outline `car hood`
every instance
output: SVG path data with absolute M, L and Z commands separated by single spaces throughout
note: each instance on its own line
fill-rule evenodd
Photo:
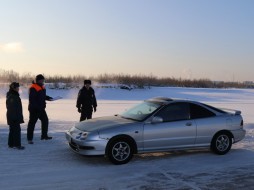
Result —
M 88 120 L 80 122 L 75 125 L 76 128 L 82 131 L 86 131 L 88 132 L 95 131 L 103 129 L 105 129 L 121 125 L 133 123 L 138 122 L 128 119 L 122 118 L 119 116 L 109 116 L 105 117 L 101 117 Z

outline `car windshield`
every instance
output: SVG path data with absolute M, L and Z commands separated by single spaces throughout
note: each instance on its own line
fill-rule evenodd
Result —
M 139 104 L 132 108 L 126 111 L 119 115 L 122 117 L 127 119 L 131 119 L 137 121 L 143 121 L 145 119 L 159 108 L 161 105 L 157 103 L 151 102 L 144 102 L 140 104 Z

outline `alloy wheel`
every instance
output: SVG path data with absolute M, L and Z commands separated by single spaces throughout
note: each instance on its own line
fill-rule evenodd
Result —
M 227 150 L 227 149 L 230 145 L 230 140 L 228 136 L 226 135 L 220 135 L 216 140 L 216 146 L 218 150 L 222 152 L 226 150 Z
M 125 142 L 118 142 L 115 144 L 114 145 L 112 149 L 112 156 L 113 156 L 115 160 L 119 161 L 123 161 L 127 159 L 130 155 L 131 150 L 129 144 Z

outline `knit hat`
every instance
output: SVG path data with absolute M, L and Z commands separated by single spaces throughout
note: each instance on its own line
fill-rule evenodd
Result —
M 84 84 L 90 84 L 91 86 L 91 80 L 84 80 Z
M 40 80 L 44 80 L 45 79 L 43 75 L 41 74 L 40 74 L 36 76 L 36 82 L 38 82 Z
M 16 82 L 12 82 L 10 85 L 11 90 L 12 89 L 15 89 L 21 86 L 20 85 L 20 84 Z

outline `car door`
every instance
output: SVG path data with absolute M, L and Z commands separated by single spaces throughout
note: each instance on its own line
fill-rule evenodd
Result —
M 189 147 L 194 146 L 195 142 L 196 134 L 196 126 L 195 121 L 190 119 L 189 104 L 185 102 L 179 102 L 175 103 L 171 103 L 158 112 L 154 117 L 160 117 L 163 121 L 159 123 L 146 123 L 144 126 L 144 133 L 143 137 L 144 141 L 144 151 L 162 150 L 167 149 L 174 148 Z
M 210 145 L 212 139 L 214 134 L 218 131 L 223 128 L 223 125 L 226 125 L 226 119 L 223 117 L 217 117 L 216 114 L 204 107 L 203 106 L 192 103 L 190 103 L 190 113 L 191 119 L 195 120 L 195 121 L 197 125 L 197 132 L 196 143 L 195 141 L 196 146 L 206 146 Z

